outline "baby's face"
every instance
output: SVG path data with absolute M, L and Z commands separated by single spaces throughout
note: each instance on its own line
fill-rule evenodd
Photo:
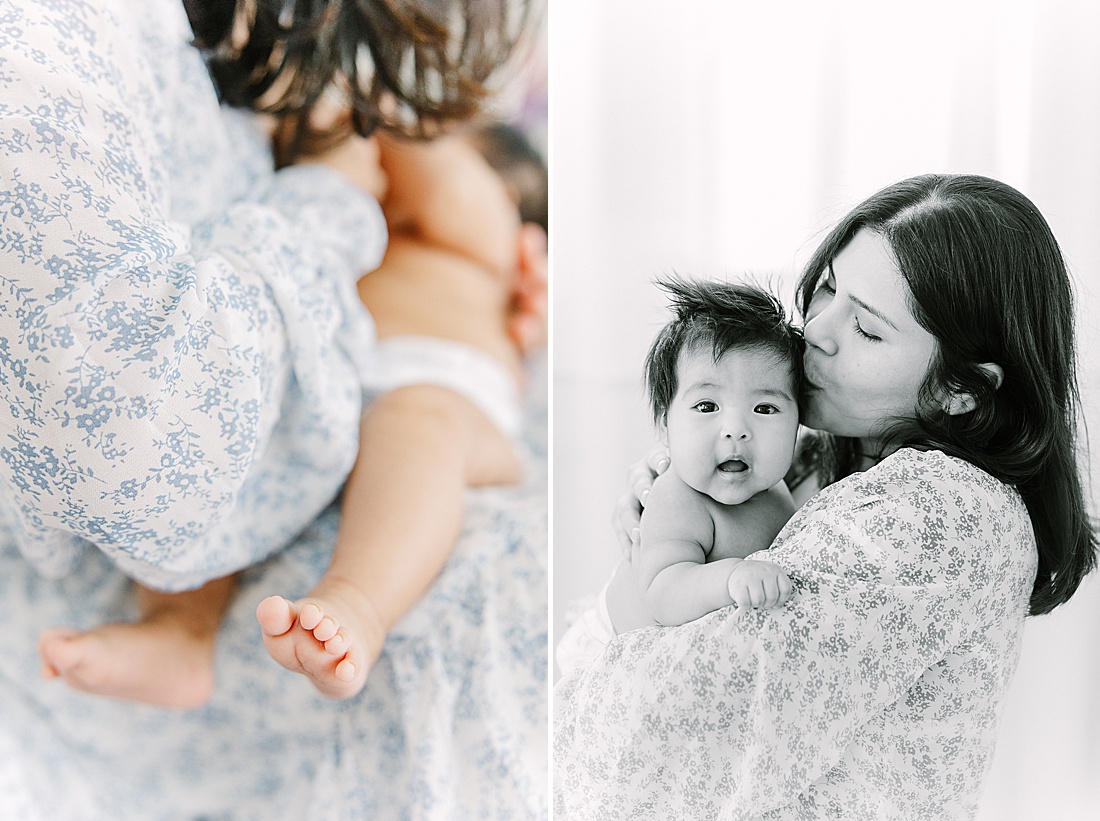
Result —
M 710 351 L 683 351 L 678 364 L 678 388 L 668 413 L 665 431 L 673 469 L 689 486 L 723 504 L 739 504 L 780 482 L 792 462 L 798 426 L 798 412 L 790 366 L 773 352 L 760 349 L 728 350 L 716 364 Z

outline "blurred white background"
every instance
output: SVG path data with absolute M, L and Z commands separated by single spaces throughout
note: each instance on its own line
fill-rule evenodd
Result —
M 830 224 L 857 202 L 893 180 L 929 171 L 978 173 L 999 178 L 1025 192 L 1048 218 L 1074 272 L 1079 295 L 1081 387 L 1095 446 L 1092 473 L 1100 476 L 1100 4 L 1060 0 L 931 0 L 907 5 L 852 0 L 752 3 L 741 0 L 557 0 L 550 11 L 553 321 L 553 638 L 560 636 L 568 603 L 601 587 L 619 555 L 609 520 L 629 466 L 654 444 L 639 376 L 646 347 L 666 316 L 652 278 L 673 271 L 689 275 L 770 277 L 789 305 L 796 273 Z M 1030 620 L 983 805 L 980 821 L 1050 818 L 1071 821 L 1100 818 L 1100 580 L 1093 576 L 1073 601 L 1051 615 Z

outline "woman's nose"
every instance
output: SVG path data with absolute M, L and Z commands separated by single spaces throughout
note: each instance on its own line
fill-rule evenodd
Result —
M 807 345 L 819 349 L 826 354 L 831 355 L 837 352 L 836 338 L 832 324 L 832 315 L 827 307 L 810 317 L 804 325 L 803 333 Z

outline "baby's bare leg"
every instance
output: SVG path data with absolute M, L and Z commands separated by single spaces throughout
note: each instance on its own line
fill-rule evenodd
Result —
M 342 699 L 359 693 L 390 629 L 427 590 L 447 560 L 461 528 L 465 487 L 518 482 L 519 464 L 509 442 L 469 400 L 443 387 L 413 385 L 383 395 L 363 414 L 359 456 L 345 489 L 341 526 L 330 567 L 313 590 L 295 603 L 276 596 L 263 600 L 257 610 L 266 648 L 276 661 L 291 670 L 306 674 L 322 694 Z
M 214 689 L 214 652 L 217 633 L 235 587 L 235 577 L 225 577 L 194 590 L 177 593 L 164 593 L 137 585 L 139 620 L 132 623 L 111 623 L 86 631 L 62 628 L 44 630 L 39 642 L 43 677 L 59 677 L 76 689 L 94 694 L 177 708 L 199 707 L 208 700 Z

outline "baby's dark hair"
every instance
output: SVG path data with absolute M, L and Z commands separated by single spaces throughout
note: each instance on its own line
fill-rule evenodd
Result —
M 766 350 L 789 364 L 796 398 L 800 398 L 803 379 L 802 357 L 805 345 L 801 330 L 790 323 L 780 301 L 768 291 L 753 284 L 690 280 L 675 277 L 658 280 L 656 284 L 671 295 L 670 306 L 677 316 L 661 329 L 651 346 L 645 360 L 645 380 L 655 424 L 663 424 L 678 388 L 677 372 L 682 352 L 709 348 L 716 362 L 730 350 Z
M 500 175 L 517 198 L 521 221 L 537 223 L 548 233 L 548 172 L 545 160 L 523 132 L 509 124 L 492 124 L 473 131 L 468 138 L 489 165 Z
M 224 104 L 273 114 L 284 121 L 285 137 L 278 147 L 278 165 L 288 164 L 301 154 L 317 153 L 354 132 L 368 137 L 376 128 L 407 136 L 432 137 L 452 124 L 480 115 L 497 90 L 500 69 L 522 56 L 542 15 L 534 0 L 226 0 L 183 0 L 194 34 L 194 44 L 204 52 L 209 72 Z M 350 115 L 318 131 L 309 116 L 333 87 L 347 92 Z

